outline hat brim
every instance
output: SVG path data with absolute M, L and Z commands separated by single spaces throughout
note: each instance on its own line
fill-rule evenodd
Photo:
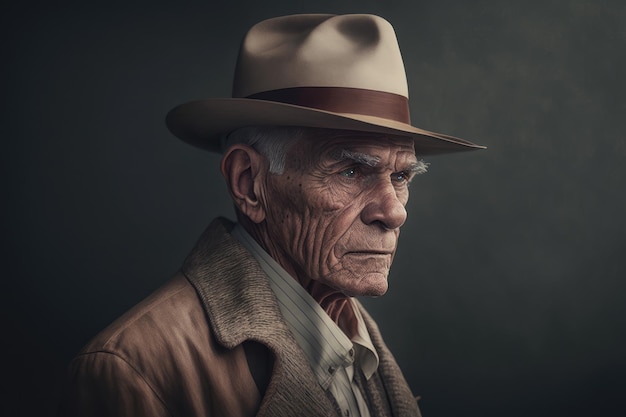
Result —
M 166 118 L 166 123 L 170 131 L 180 139 L 194 146 L 213 152 L 221 152 L 221 136 L 239 128 L 249 126 L 296 126 L 360 131 L 410 137 L 414 139 L 416 153 L 420 155 L 430 155 L 484 149 L 485 147 L 460 138 L 424 130 L 404 123 L 377 117 L 358 114 L 335 113 L 317 109 L 271 101 L 241 98 L 216 98 L 189 102 L 176 107 L 169 112 Z

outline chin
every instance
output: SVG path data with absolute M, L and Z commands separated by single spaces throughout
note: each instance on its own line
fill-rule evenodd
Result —
M 342 291 L 346 296 L 379 297 L 383 295 L 388 291 L 388 285 L 387 274 L 379 273 L 367 273 L 351 280 L 350 285 L 346 285 Z

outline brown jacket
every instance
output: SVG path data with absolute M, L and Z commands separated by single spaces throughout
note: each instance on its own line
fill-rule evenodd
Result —
M 304 354 L 296 342 L 282 317 L 266 277 L 257 262 L 228 232 L 232 224 L 220 218 L 209 226 L 175 278 L 125 314 L 94 338 L 70 364 L 70 384 L 59 414 L 63 416 L 126 416 L 143 417 L 178 416 L 182 417 L 213 416 L 245 417 L 250 416 L 327 416 L 340 415 L 331 396 L 320 388 Z M 361 386 L 374 416 L 419 416 L 417 403 L 393 357 L 385 345 L 373 319 L 361 308 L 369 331 L 380 358 L 379 370 L 367 381 L 361 378 Z M 251 359 L 243 345 L 252 341 L 259 343 L 273 366 L 268 373 L 268 384 L 262 396 L 250 370 L 268 365 Z

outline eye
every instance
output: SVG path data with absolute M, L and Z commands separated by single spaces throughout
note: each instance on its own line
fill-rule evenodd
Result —
M 340 175 L 347 178 L 355 178 L 358 176 L 358 172 L 357 168 L 353 167 L 342 170 L 342 171 L 339 172 Z
M 409 183 L 411 178 L 409 174 L 404 171 L 403 171 L 391 174 L 391 178 L 392 182 L 397 183 Z

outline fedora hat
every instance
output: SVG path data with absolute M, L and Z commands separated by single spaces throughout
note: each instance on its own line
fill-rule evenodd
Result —
M 222 139 L 231 131 L 245 126 L 297 126 L 348 130 L 405 136 L 414 138 L 416 152 L 422 155 L 446 153 L 485 148 L 466 140 L 425 130 L 411 125 L 407 84 L 404 66 L 394 30 L 390 23 L 378 16 L 361 14 L 338 15 L 322 14 L 301 14 L 268 19 L 253 26 L 243 39 L 236 67 L 231 98 L 213 98 L 188 102 L 171 109 L 166 118 L 167 126 L 174 135 L 195 146 L 211 151 L 220 152 Z

